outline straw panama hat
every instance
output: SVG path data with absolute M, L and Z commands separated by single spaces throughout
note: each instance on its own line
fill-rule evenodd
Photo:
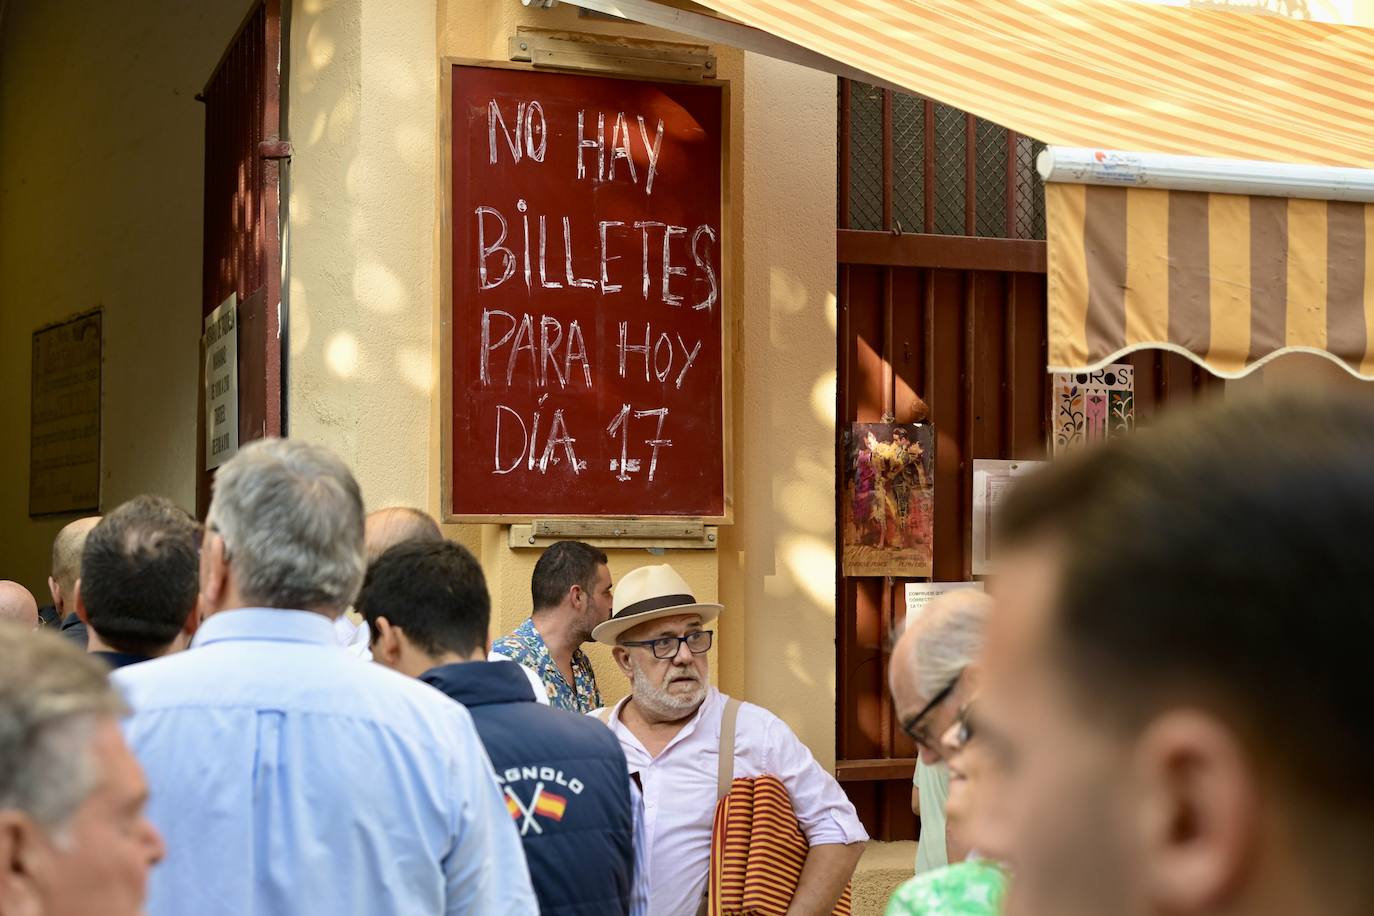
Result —
M 615 645 L 620 634 L 643 623 L 661 618 L 689 614 L 700 614 L 703 624 L 717 619 L 724 607 L 719 604 L 697 602 L 688 584 L 669 564 L 638 567 L 624 576 L 615 588 L 613 596 L 613 614 L 611 619 L 597 626 L 591 634 L 597 642 L 607 645 Z

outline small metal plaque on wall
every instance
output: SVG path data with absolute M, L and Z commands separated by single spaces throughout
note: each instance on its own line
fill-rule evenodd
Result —
M 34 332 L 32 352 L 29 506 L 30 516 L 99 511 L 100 483 L 102 352 L 102 315 L 99 309 Z

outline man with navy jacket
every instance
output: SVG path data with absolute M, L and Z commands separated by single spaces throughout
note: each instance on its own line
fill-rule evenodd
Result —
M 491 601 L 481 568 L 469 551 L 453 542 L 408 542 L 390 548 L 370 566 L 357 606 L 370 627 L 373 659 L 378 663 L 426 682 L 467 707 L 492 762 L 508 808 L 521 834 L 535 892 L 543 914 L 633 914 L 643 912 L 648 889 L 636 886 L 636 808 L 624 754 L 612 733 L 598 723 L 577 714 L 537 704 L 529 681 L 516 662 L 486 662 Z

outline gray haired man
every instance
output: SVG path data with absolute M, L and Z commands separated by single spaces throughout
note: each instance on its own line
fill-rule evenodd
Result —
M 0 916 L 87 916 L 135 916 L 142 911 L 149 870 L 163 857 L 162 839 L 143 814 L 147 791 L 140 768 L 125 744 L 117 723 L 125 708 L 107 681 L 105 666 L 58 636 L 8 624 L 0 625 Z
M 359 590 L 364 571 L 362 499 L 357 484 L 341 460 L 323 448 L 292 440 L 259 440 L 218 469 L 201 558 L 200 589 L 205 616 L 189 651 L 122 669 L 115 676 L 134 708 L 127 735 L 157 791 L 149 814 L 168 839 L 170 855 L 152 881 L 148 914 L 331 916 L 339 913 L 532 914 L 537 911 L 522 847 L 469 714 L 437 690 L 338 650 L 333 624 Z
M 919 754 L 912 808 L 921 815 L 922 828 L 916 863 L 917 875 L 961 859 L 966 851 L 945 829 L 945 804 L 948 794 L 949 778 L 940 737 L 951 727 L 959 711 L 974 695 L 978 675 L 976 661 L 982 647 L 984 626 L 991 600 L 980 591 L 961 589 L 937 597 L 907 627 L 895 644 L 890 665 L 890 685 L 898 721 L 917 746 Z

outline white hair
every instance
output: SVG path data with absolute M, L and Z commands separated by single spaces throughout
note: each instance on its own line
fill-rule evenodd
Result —
M 992 600 L 984 593 L 970 589 L 961 589 L 942 595 L 926 607 L 917 625 L 920 629 L 915 638 L 914 657 L 917 674 L 917 688 L 921 696 L 929 699 L 944 689 L 975 661 L 982 649 L 987 612 Z
M 342 611 L 355 599 L 365 572 L 363 506 L 358 484 L 342 461 L 326 448 L 295 440 L 265 439 L 248 444 L 218 470 L 206 524 L 224 538 L 234 580 L 245 600 L 262 607 Z
M 99 774 L 93 757 L 92 738 L 98 723 L 121 716 L 127 711 L 108 681 L 107 669 L 100 661 L 79 650 L 62 637 L 0 623 L 0 736 L 0 809 L 22 810 L 60 842 L 69 820 L 95 788 Z

